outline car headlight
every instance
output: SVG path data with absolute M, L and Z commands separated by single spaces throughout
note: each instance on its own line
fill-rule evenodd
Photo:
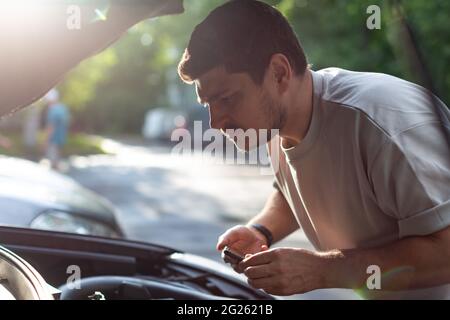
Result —
M 60 211 L 48 211 L 43 213 L 33 220 L 31 224 L 31 228 L 72 233 L 97 236 L 110 237 L 119 237 L 118 233 L 110 227 L 106 225 L 87 218 L 86 218 Z

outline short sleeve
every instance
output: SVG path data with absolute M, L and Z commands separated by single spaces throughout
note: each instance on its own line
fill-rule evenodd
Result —
M 441 125 L 438 121 L 418 124 L 388 139 L 380 148 L 374 160 L 370 173 L 374 194 L 380 208 L 388 215 L 398 220 L 399 237 L 427 235 L 441 230 L 450 225 L 450 152 L 449 145 L 443 132 Z

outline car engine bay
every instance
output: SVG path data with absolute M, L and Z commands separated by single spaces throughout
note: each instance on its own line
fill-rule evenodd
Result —
M 0 270 L 0 299 L 63 300 L 138 300 L 163 299 L 207 300 L 224 299 L 273 299 L 273 297 L 250 287 L 243 281 L 234 276 L 231 271 L 227 273 L 228 268 L 210 260 L 176 251 L 172 249 L 150 244 L 132 241 L 78 235 L 47 231 L 4 227 L 0 227 Z

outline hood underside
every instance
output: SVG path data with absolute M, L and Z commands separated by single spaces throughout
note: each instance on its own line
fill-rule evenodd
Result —
M 110 45 L 119 38 L 121 34 L 138 22 L 146 19 L 164 15 L 180 13 L 184 12 L 182 0 L 136 0 L 132 1 L 114 0 L 92 0 L 88 1 L 78 0 L 12 0 L 0 2 L 0 41 L 1 45 L 0 56 L 0 117 L 7 115 L 33 103 L 44 95 L 61 80 L 65 74 L 83 60 L 98 53 Z M 100 9 L 107 10 L 107 15 L 102 19 L 97 16 Z

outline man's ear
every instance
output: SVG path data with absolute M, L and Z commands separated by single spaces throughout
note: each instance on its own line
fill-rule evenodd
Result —
M 269 69 L 268 67 L 269 73 L 270 81 L 272 81 L 275 85 L 280 94 L 284 93 L 288 89 L 289 83 L 292 77 L 292 68 L 287 58 L 284 54 L 279 53 L 272 55 L 269 64 Z

